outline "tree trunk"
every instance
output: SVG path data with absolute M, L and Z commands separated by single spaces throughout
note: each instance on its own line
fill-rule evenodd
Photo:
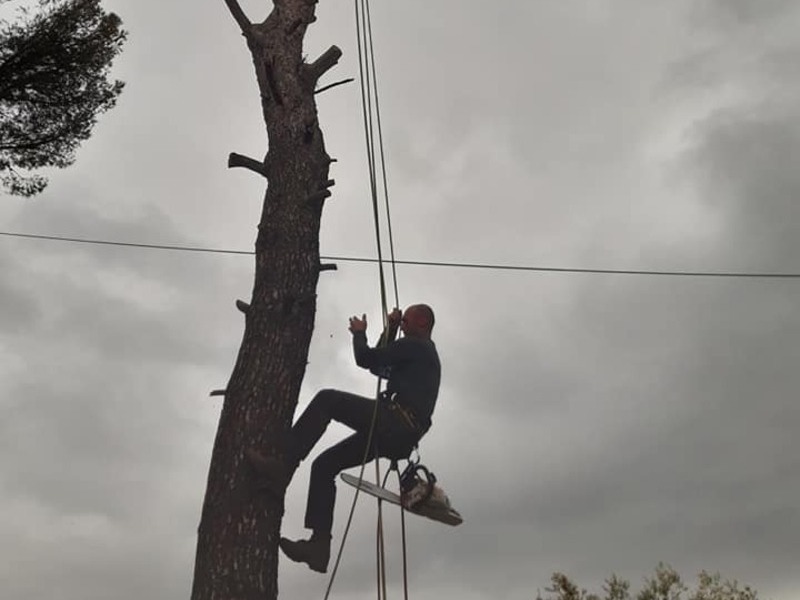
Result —
M 331 160 L 325 150 L 313 94 L 317 79 L 337 62 L 341 53 L 335 46 L 312 64 L 303 63 L 302 46 L 307 25 L 314 21 L 316 0 L 274 0 L 274 8 L 264 23 L 252 24 L 235 0 L 224 0 L 244 35 L 253 58 L 270 148 L 263 162 L 231 153 L 229 167 L 244 167 L 267 178 L 268 185 L 257 235 L 255 281 L 251 303 L 236 303 L 245 315 L 245 331 L 237 360 L 227 387 L 211 461 L 198 538 L 192 600 L 271 600 L 277 598 L 278 541 L 284 504 L 254 489 L 252 474 L 242 452 L 252 446 L 266 453 L 279 453 L 279 441 L 290 427 L 306 365 L 315 316 L 317 283 L 320 271 L 319 228 L 322 208 L 329 184 L 328 173 Z

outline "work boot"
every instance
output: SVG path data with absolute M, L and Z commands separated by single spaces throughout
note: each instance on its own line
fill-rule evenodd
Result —
M 258 487 L 266 490 L 279 498 L 283 497 L 286 489 L 292 477 L 294 469 L 282 460 L 272 456 L 265 456 L 252 448 L 245 448 L 244 455 L 251 466 L 256 472 L 260 479 Z
M 285 538 L 281 538 L 279 544 L 280 548 L 289 559 L 295 562 L 306 563 L 311 570 L 321 573 L 326 573 L 330 555 L 330 549 L 331 539 L 330 535 L 322 536 L 313 535 L 310 540 L 303 540 L 293 541 Z

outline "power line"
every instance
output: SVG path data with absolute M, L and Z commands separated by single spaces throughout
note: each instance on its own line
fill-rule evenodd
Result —
M 0 232 L 0 235 L 12 237 L 52 241 L 58 241 L 74 243 L 99 245 L 116 246 L 160 250 L 206 253 L 241 255 L 254 255 L 254 251 L 248 251 L 186 246 L 156 244 L 134 243 L 81 238 L 8 232 Z
M 800 273 L 781 272 L 734 272 L 688 271 L 637 270 L 617 269 L 602 269 L 519 265 L 415 260 L 394 260 L 395 264 L 399 265 L 446 268 L 471 269 L 503 271 L 588 274 L 594 274 L 654 276 L 774 279 L 800 279 Z M 0 231 L 0 236 L 84 244 L 115 246 L 146 249 L 202 253 L 237 255 L 255 255 L 253 251 L 238 250 L 193 246 L 135 243 L 59 236 L 6 232 Z M 321 260 L 374 264 L 378 262 L 376 258 L 345 256 L 321 256 Z

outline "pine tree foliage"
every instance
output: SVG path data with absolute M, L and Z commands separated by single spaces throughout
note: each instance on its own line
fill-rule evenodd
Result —
M 116 14 L 106 12 L 97 0 L 38 0 L 32 11 L 29 7 L 17 7 L 15 19 L 0 21 L 0 182 L 9 193 L 32 197 L 47 186 L 47 179 L 34 171 L 46 167 L 66 168 L 74 162 L 76 149 L 90 136 L 98 115 L 112 108 L 123 88 L 123 82 L 109 79 L 109 70 L 126 37 L 121 20 Z M 9 6 L 9 0 L 0 0 L 0 5 Z
M 546 595 L 537 594 L 537 600 L 758 600 L 757 592 L 748 586 L 741 586 L 735 581 L 722 580 L 719 574 L 710 574 L 704 571 L 699 574 L 696 587 L 692 589 L 686 586 L 677 572 L 667 565 L 661 564 L 656 568 L 654 576 L 646 579 L 643 588 L 633 595 L 630 590 L 629 582 L 613 576 L 605 582 L 602 594 L 590 593 L 578 586 L 562 573 L 555 573 L 551 578 L 551 587 L 546 588 Z

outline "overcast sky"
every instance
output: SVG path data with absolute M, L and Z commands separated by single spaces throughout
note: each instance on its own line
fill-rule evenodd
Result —
M 532 599 L 558 569 L 591 589 L 613 572 L 639 583 L 662 560 L 691 580 L 703 568 L 751 584 L 773 600 L 800 599 L 800 281 L 507 272 L 399 267 L 400 303 L 429 302 L 437 311 L 436 341 L 443 361 L 443 383 L 432 429 L 422 444 L 423 461 L 432 468 L 466 522 L 454 530 L 420 518 L 409 518 L 411 596 L 417 600 Z M 398 258 L 589 268 L 800 273 L 800 5 L 790 0 L 437 0 L 375 1 L 372 11 Z M 196 534 L 220 403 L 207 393 L 226 384 L 244 327 L 233 301 L 252 292 L 253 257 L 197 254 L 0 238 L 0 587 L 4 598 L 19 600 L 183 599 L 190 593 Z M 225 169 L 230 150 L 261 157 L 267 146 L 249 54 L 222 0 L 107 1 L 131 33 L 114 73 L 128 84 L 116 110 L 104 116 L 72 168 L 53 174 L 47 192 L 33 200 L 0 197 L 0 231 L 251 250 L 265 184 L 251 173 Z M 324 255 L 375 256 L 358 89 L 355 83 L 319 96 L 320 117 L 337 185 L 325 208 L 321 240 Z M 320 279 L 317 323 L 300 407 L 322 386 L 371 395 L 375 381 L 352 363 L 346 318 L 367 311 L 372 324 L 380 321 L 376 268 L 344 262 Z M 338 597 L 374 598 L 374 505 L 362 499 L 334 590 Z M 336 43 L 346 55 L 325 81 L 357 76 L 354 13 L 349 3 L 322 0 L 306 44 L 309 57 Z M 328 579 L 282 559 L 281 598 L 322 597 Z M 284 534 L 301 536 L 308 470 L 304 465 L 289 490 Z M 389 512 L 390 580 L 395 593 L 400 582 L 398 513 Z M 352 493 L 341 485 L 334 537 L 338 543 Z M 267 1 L 242 2 L 254 21 L 267 15 Z M 346 432 L 334 427 L 323 441 L 330 444 Z

